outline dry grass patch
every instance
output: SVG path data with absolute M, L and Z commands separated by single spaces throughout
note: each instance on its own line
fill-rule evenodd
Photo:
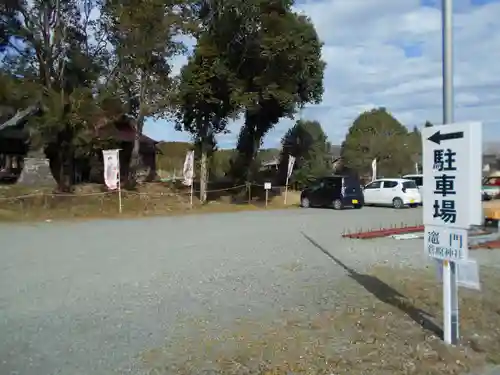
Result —
M 298 191 L 289 190 L 287 194 L 287 205 L 293 205 L 297 206 L 300 205 L 300 197 L 301 193 L 302 192 Z M 284 200 L 284 193 L 278 198 Z
M 202 205 L 195 196 L 193 200 L 193 206 L 191 208 L 189 191 L 172 189 L 168 184 L 158 183 L 151 183 L 140 186 L 136 191 L 122 191 L 122 213 L 119 212 L 119 197 L 117 192 L 105 193 L 101 185 L 95 185 L 91 184 L 78 186 L 74 194 L 56 194 L 49 188 L 42 188 L 36 189 L 17 186 L 9 186 L 0 188 L 0 221 L 62 220 L 70 219 L 123 218 L 203 213 L 229 212 L 265 209 L 264 203 L 238 204 L 231 203 L 230 196 L 221 196 L 218 200 Z M 275 198 L 269 202 L 268 209 L 286 208 L 281 199 Z
M 344 294 L 342 300 L 331 301 L 332 309 L 307 313 L 289 313 L 279 317 L 271 324 L 246 319 L 238 321 L 229 329 L 210 329 L 200 326 L 196 335 L 179 341 L 166 349 L 149 351 L 142 357 L 151 374 L 224 374 L 228 375 L 353 374 L 429 375 L 464 374 L 489 362 L 500 363 L 500 313 L 498 305 L 500 298 L 500 278 L 494 270 L 482 269 L 483 293 L 461 290 L 461 330 L 464 340 L 459 347 L 446 347 L 432 330 L 432 322 L 423 323 L 428 320 L 441 323 L 441 289 L 434 272 L 405 269 L 396 270 L 379 266 L 363 276 L 365 281 L 374 280 L 375 286 L 361 285 L 351 277 L 341 287 Z M 393 293 L 386 296 L 382 293 Z

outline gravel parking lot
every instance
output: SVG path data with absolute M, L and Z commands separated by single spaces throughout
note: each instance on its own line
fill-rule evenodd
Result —
M 399 267 L 422 267 L 426 266 L 421 240 L 401 241 L 386 239 L 368 241 L 341 239 L 340 234 L 346 230 L 377 228 L 404 223 L 410 225 L 421 224 L 421 209 L 365 208 L 361 210 L 338 211 L 318 209 L 251 212 L 134 220 L 98 221 L 75 223 L 44 223 L 25 225 L 1 225 L 0 276 L 0 374 L 45 375 L 61 374 L 86 375 L 141 373 L 144 352 L 170 344 L 178 359 L 174 346 L 180 339 L 194 334 L 200 320 L 205 327 L 226 327 L 236 320 L 249 318 L 263 322 L 299 306 L 305 310 L 319 298 L 335 299 L 335 283 L 345 279 L 345 271 L 326 257 L 319 247 L 324 248 L 350 267 L 360 271 L 377 263 Z M 494 252 L 475 252 L 481 263 L 500 264 L 500 257 Z

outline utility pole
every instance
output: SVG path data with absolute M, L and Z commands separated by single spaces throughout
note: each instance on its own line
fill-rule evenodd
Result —
M 443 61 L 442 65 L 443 87 L 443 124 L 454 123 L 454 109 L 453 76 L 453 0 L 442 0 L 442 53 Z
M 442 0 L 442 66 L 443 88 L 443 124 L 449 124 L 454 122 L 454 104 L 453 81 L 453 0 Z M 444 314 L 444 341 L 448 344 L 456 345 L 459 337 L 459 327 L 458 322 L 459 318 L 458 309 L 457 263 L 450 261 L 443 261 L 443 292 Z

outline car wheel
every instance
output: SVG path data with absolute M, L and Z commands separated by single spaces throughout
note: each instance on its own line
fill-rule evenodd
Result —
M 310 202 L 308 198 L 306 197 L 305 197 L 301 199 L 301 207 L 305 208 L 309 208 L 310 206 Z
M 397 209 L 399 209 L 403 207 L 404 205 L 403 201 L 399 198 L 394 198 L 392 203 L 394 208 Z
M 333 204 L 333 208 L 336 210 L 341 210 L 343 207 L 342 201 L 339 199 L 335 199 L 337 200 L 334 200 Z

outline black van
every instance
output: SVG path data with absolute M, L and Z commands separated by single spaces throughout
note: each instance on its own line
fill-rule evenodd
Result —
M 307 188 L 302 191 L 301 196 L 301 206 L 305 208 L 312 207 L 332 207 L 338 210 L 347 207 L 362 208 L 364 204 L 364 197 L 360 180 L 354 176 L 330 176 L 318 178 L 312 181 Z

